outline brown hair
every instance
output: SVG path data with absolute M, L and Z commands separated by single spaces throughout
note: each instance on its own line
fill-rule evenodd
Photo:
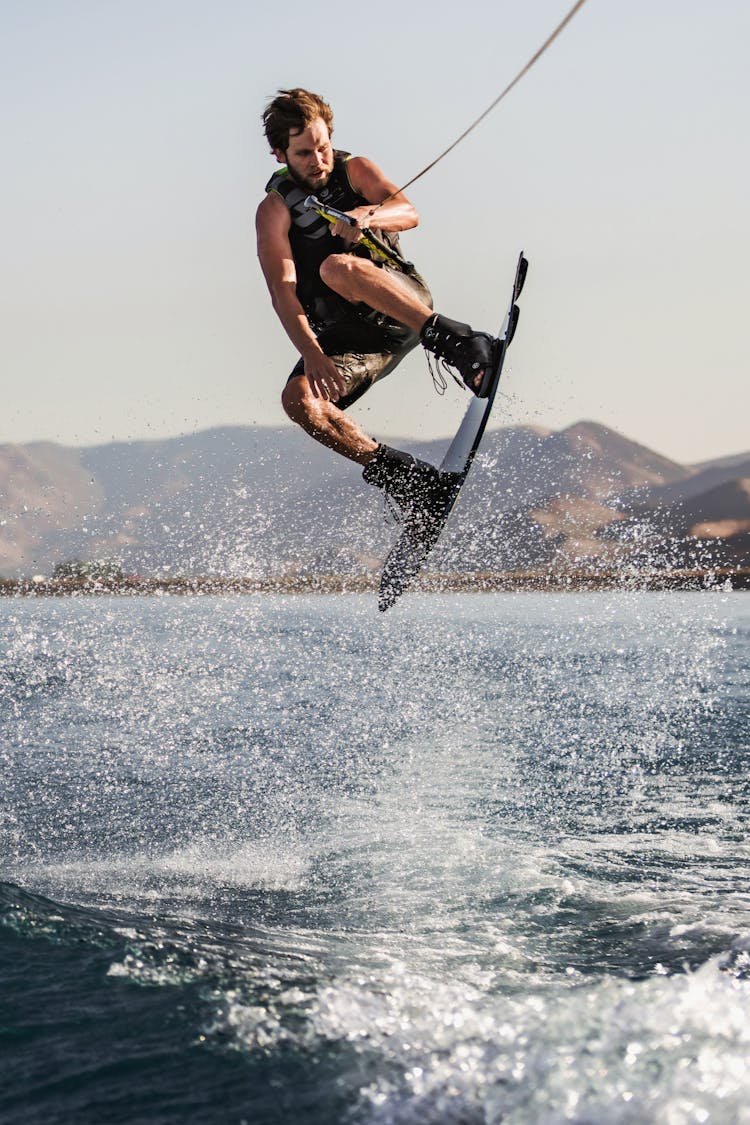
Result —
M 333 133 L 333 114 L 329 105 L 318 95 L 301 88 L 287 90 L 279 90 L 277 96 L 268 103 L 262 115 L 265 135 L 272 149 L 284 152 L 288 149 L 290 134 L 300 133 L 318 118 L 322 118 L 328 128 L 329 133 Z

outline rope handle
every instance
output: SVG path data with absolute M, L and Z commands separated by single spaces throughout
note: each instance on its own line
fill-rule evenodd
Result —
M 380 259 L 384 260 L 401 271 L 407 273 L 412 273 L 415 267 L 412 263 L 403 259 L 385 242 L 366 228 L 359 228 L 363 231 L 360 242 Z M 358 223 L 350 215 L 335 208 L 324 204 L 315 195 L 310 195 L 305 198 L 304 205 L 307 210 L 312 210 L 331 223 L 342 221 L 353 227 L 357 227 Z

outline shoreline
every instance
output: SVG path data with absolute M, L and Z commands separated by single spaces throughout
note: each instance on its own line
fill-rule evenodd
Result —
M 332 594 L 373 592 L 379 588 L 379 574 L 350 575 L 287 575 L 252 578 L 209 576 L 149 578 L 134 576 L 100 579 L 82 577 L 58 579 L 0 579 L 0 597 L 45 597 L 115 595 L 120 596 L 252 594 Z M 410 588 L 415 592 L 426 593 L 565 592 L 609 590 L 648 591 L 750 590 L 750 567 L 641 572 L 603 571 L 531 572 L 426 573 L 418 577 Z

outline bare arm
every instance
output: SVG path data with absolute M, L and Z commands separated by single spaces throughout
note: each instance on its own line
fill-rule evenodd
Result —
M 297 276 L 289 238 L 290 216 L 285 204 L 276 196 L 269 193 L 261 203 L 256 214 L 256 227 L 258 255 L 270 294 L 274 309 L 290 339 L 304 360 L 305 372 L 315 396 L 328 400 L 335 400 L 346 391 L 346 387 L 337 369 L 330 359 L 324 355 L 296 293 Z
M 356 220 L 361 230 L 371 226 L 388 232 L 398 232 L 416 227 L 419 221 L 418 213 L 410 202 L 371 160 L 363 157 L 353 157 L 347 164 L 348 175 L 354 189 L 373 205 L 383 203 L 372 216 L 372 208 L 365 205 L 346 212 Z M 350 241 L 359 241 L 359 232 L 343 223 L 336 223 L 332 229 L 333 233 Z

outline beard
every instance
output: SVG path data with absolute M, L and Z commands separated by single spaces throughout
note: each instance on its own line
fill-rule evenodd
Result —
M 287 165 L 290 176 L 298 186 L 307 192 L 314 194 L 324 188 L 328 183 L 332 172 L 328 171 L 322 176 L 315 180 L 310 180 L 298 174 L 294 168 L 288 163 Z

